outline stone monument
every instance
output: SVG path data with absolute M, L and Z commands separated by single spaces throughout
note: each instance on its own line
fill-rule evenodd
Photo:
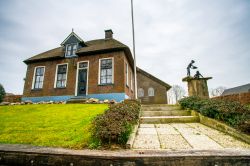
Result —
M 187 82 L 188 84 L 188 92 L 189 96 L 197 96 L 203 98 L 209 98 L 208 88 L 207 84 L 207 80 L 212 79 L 212 77 L 203 77 L 199 71 L 196 71 L 196 75 L 195 73 L 194 77 L 190 76 L 190 69 L 197 69 L 197 67 L 193 67 L 194 60 L 193 62 L 193 59 L 189 65 L 188 64 L 187 71 L 187 76 L 181 80 L 184 82 Z

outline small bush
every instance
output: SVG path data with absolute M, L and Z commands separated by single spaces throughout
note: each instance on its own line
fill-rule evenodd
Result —
M 113 143 L 118 144 L 124 144 L 126 143 L 133 128 L 133 125 L 136 124 L 139 118 L 140 106 L 140 104 L 136 102 L 130 102 L 126 103 L 120 103 L 112 105 L 110 105 L 109 109 L 103 114 L 96 117 L 93 122 L 93 127 L 92 134 L 94 138 L 100 140 L 101 143 L 105 144 L 109 144 Z
M 237 128 L 244 132 L 249 132 L 250 125 L 249 121 L 250 117 L 250 109 L 245 106 L 241 105 L 239 102 L 227 101 L 215 99 L 204 99 L 197 97 L 189 97 L 179 100 L 179 104 L 180 104 L 182 108 L 186 108 L 195 110 L 196 111 L 201 113 L 202 115 L 222 121 L 235 128 Z
M 0 102 L 2 102 L 5 96 L 5 91 L 1 83 L 0 86 Z

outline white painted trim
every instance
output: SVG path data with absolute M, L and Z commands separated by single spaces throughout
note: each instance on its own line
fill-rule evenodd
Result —
M 133 90 L 133 79 L 132 70 L 130 70 L 130 85 L 132 92 Z
M 37 88 L 34 88 L 35 78 L 36 69 L 38 68 L 42 68 L 43 67 L 44 69 L 43 77 L 43 81 L 42 88 L 38 88 L 41 89 L 43 88 L 43 86 L 45 78 L 45 66 L 37 66 L 34 68 L 33 76 L 32 85 L 31 89 L 35 89 Z
M 62 45 L 64 45 L 67 40 L 72 36 L 74 35 L 80 42 L 84 42 L 83 41 L 78 35 L 75 34 L 77 33 L 71 32 L 68 36 L 61 44 Z
M 128 62 L 125 62 L 125 68 L 126 66 L 125 71 L 126 80 L 126 84 L 129 88 L 129 74 L 128 67 L 129 69 L 128 64 Z
M 66 88 L 67 86 L 67 82 L 68 68 L 68 63 L 63 63 L 61 64 L 57 64 L 56 67 L 55 77 L 54 84 L 54 88 Z M 67 65 L 66 76 L 66 78 L 65 87 L 56 87 L 57 77 L 58 66 L 65 65 L 66 64 Z
M 76 77 L 75 92 L 75 96 L 77 96 L 78 87 L 78 83 L 79 69 L 87 69 L 87 78 L 86 91 L 86 95 L 88 95 L 88 82 L 89 78 L 88 80 L 89 74 L 89 61 L 80 61 L 78 62 L 77 63 Z M 81 63 L 82 62 L 87 62 L 88 63 L 88 67 L 83 68 L 79 68 L 79 63 Z
M 114 84 L 114 57 L 109 57 L 107 58 L 100 58 L 99 61 L 98 77 L 98 85 L 102 85 L 100 83 L 100 78 L 101 64 L 101 60 L 108 59 L 112 59 L 112 84 Z

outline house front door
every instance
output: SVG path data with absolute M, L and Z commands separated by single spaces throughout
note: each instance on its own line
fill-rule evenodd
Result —
M 86 63 L 81 63 L 79 64 L 78 75 L 78 79 L 77 92 L 77 96 L 85 96 L 87 93 L 87 78 L 88 80 L 87 75 L 88 75 L 87 71 L 88 69 L 87 67 L 87 63 L 85 62 Z

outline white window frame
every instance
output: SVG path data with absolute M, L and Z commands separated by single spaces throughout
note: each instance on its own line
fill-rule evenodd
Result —
M 68 63 L 64 63 L 60 64 L 57 64 L 56 67 L 55 77 L 54 84 L 54 88 L 60 88 L 58 89 L 62 88 L 66 88 L 67 86 L 67 82 L 68 68 Z M 66 76 L 66 78 L 65 87 L 57 87 L 57 77 L 58 73 L 57 73 L 58 71 L 58 67 L 62 65 L 67 65 Z
M 148 90 L 148 96 L 152 97 L 155 96 L 155 91 L 153 87 L 149 87 Z M 152 95 L 151 93 L 152 91 Z
M 42 89 L 43 87 L 44 82 L 45 78 L 45 66 L 36 66 L 34 69 L 33 76 L 32 85 L 32 89 Z M 35 79 L 36 71 L 37 68 L 44 68 L 43 81 L 42 88 L 34 88 L 35 83 Z
M 77 64 L 76 77 L 75 92 L 75 96 L 77 96 L 78 86 L 78 81 L 79 73 L 79 69 L 87 69 L 87 78 L 86 91 L 86 95 L 88 95 L 88 84 L 89 70 L 89 61 L 81 61 L 77 62 Z M 87 62 L 88 63 L 88 67 L 84 68 L 79 68 L 79 64 L 83 62 Z
M 129 63 L 125 62 L 126 70 L 125 68 L 126 72 L 125 70 L 126 80 L 126 84 L 129 88 L 129 75 L 128 68 L 128 64 Z
M 130 72 L 130 85 L 132 92 L 133 90 L 133 78 L 132 69 Z
M 111 57 L 107 58 L 101 58 L 99 59 L 99 63 L 98 78 L 98 85 L 104 85 L 106 84 L 101 84 L 100 81 L 101 77 L 100 79 L 101 75 L 101 60 L 110 59 L 112 60 L 112 79 L 111 84 L 114 84 L 114 57 Z
M 142 88 L 138 88 L 138 97 L 141 98 L 139 97 L 144 97 L 145 95 L 144 89 Z M 141 93 L 142 91 L 142 95 L 140 95 L 140 90 L 142 90 Z
M 66 44 L 65 48 L 66 46 L 65 51 L 65 57 L 72 57 L 76 56 L 76 54 L 72 55 L 67 55 L 68 50 L 68 46 L 71 45 L 71 46 L 73 50 L 73 45 L 76 45 L 76 50 L 77 52 L 78 44 L 79 43 L 70 43 L 72 44 Z

